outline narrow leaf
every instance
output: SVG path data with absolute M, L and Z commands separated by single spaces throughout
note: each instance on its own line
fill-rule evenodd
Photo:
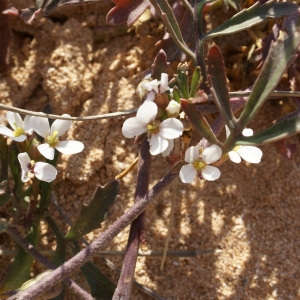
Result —
M 8 176 L 8 150 L 7 141 L 1 134 L 0 137 L 0 182 L 7 180 Z
M 196 67 L 193 73 L 190 88 L 190 97 L 193 98 L 199 89 L 202 79 L 200 67 L 198 67 L 200 66 Z
M 200 112 L 196 109 L 195 105 L 188 102 L 187 100 L 181 99 L 181 107 L 197 131 L 212 144 L 215 144 L 220 145 L 220 143 L 216 137 L 207 121 Z
M 98 185 L 91 201 L 88 205 L 83 205 L 81 209 L 80 213 L 77 219 L 74 223 L 65 237 L 67 239 L 77 239 L 90 232 L 98 228 L 101 228 L 101 222 L 103 222 L 108 213 L 111 206 L 115 201 L 119 191 L 120 182 L 117 180 L 113 180 L 105 185 L 104 187 Z
M 12 194 L 6 193 L 2 193 L 4 194 L 0 194 L 0 207 L 4 205 L 12 198 Z
M 112 25 L 119 25 L 126 22 L 128 26 L 131 26 L 144 12 L 147 8 L 151 7 L 151 4 L 149 0 L 113 0 L 112 2 L 116 4 L 116 6 L 109 11 L 106 18 L 107 23 L 111 24 Z
M 16 255 L 7 273 L 2 286 L 1 285 L 0 293 L 6 292 L 11 290 L 15 290 L 21 287 L 22 284 L 30 278 L 30 272 L 34 258 L 29 254 L 25 252 L 21 246 L 18 245 Z M 28 233 L 27 239 L 32 245 L 36 246 L 38 241 L 39 233 L 39 223 L 35 224 L 29 234 Z
M 268 96 L 277 85 L 287 67 L 296 57 L 295 53 L 300 43 L 300 39 L 299 26 L 295 31 L 296 27 L 295 21 L 296 22 L 300 23 L 299 17 L 295 19 L 292 15 L 291 20 L 287 20 L 286 24 L 286 28 L 283 26 L 284 31 L 280 31 L 278 40 L 272 45 L 261 71 L 253 86 L 252 92 L 240 117 L 239 122 L 239 128 L 242 130 L 258 111 Z M 291 29 L 292 26 L 294 29 L 292 33 Z M 290 36 L 285 32 L 290 32 Z M 299 15 L 299 11 L 297 11 L 297 15 Z
M 211 86 L 211 91 L 214 96 L 214 101 L 218 108 L 220 113 L 227 125 L 233 131 L 235 127 L 235 118 L 231 109 L 230 102 L 229 91 L 226 78 L 225 67 L 223 57 L 221 52 L 218 46 L 213 45 L 209 50 L 207 57 L 208 71 L 208 78 L 210 82 Z
M 91 295 L 96 299 L 107 300 L 111 300 L 113 296 L 114 292 L 116 288 L 116 285 L 92 263 L 90 262 L 86 262 L 81 268 L 81 270 L 89 285 L 91 290 Z M 72 246 L 73 250 L 73 251 L 76 255 L 81 250 L 78 244 L 78 242 L 73 242 Z
M 189 93 L 188 73 L 188 65 L 186 64 L 179 64 L 178 69 L 178 74 L 176 77 L 181 93 L 183 98 L 188 99 L 190 98 Z
M 252 145 L 265 144 L 281 140 L 290 136 L 296 134 L 300 132 L 300 112 L 297 111 L 290 114 L 279 121 L 272 126 L 261 132 L 252 136 L 248 137 L 243 136 L 236 141 L 236 144 L 241 145 Z
M 160 80 L 161 78 L 161 74 L 164 73 L 168 73 L 168 67 L 167 58 L 166 54 L 162 48 L 157 54 L 151 67 L 151 77 L 154 79 Z
M 0 218 L 0 234 L 4 232 L 5 230 L 9 225 L 8 221 L 6 219 L 2 218 Z
M 241 11 L 235 15 L 230 19 L 226 21 L 216 28 L 207 33 L 203 38 L 204 39 L 215 37 L 217 36 L 230 34 L 244 30 L 258 24 L 262 22 L 267 18 L 278 18 L 289 15 L 293 13 L 298 9 L 298 5 L 289 2 L 275 3 L 271 0 L 261 5 L 257 2 L 249 8 Z

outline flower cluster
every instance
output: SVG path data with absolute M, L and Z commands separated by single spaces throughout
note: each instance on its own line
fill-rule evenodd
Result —
M 164 156 L 169 155 L 174 145 L 173 140 L 182 135 L 183 129 L 183 123 L 176 118 L 180 110 L 180 104 L 173 100 L 171 100 L 165 109 L 165 113 L 160 117 L 158 115 L 159 108 L 157 103 L 154 101 L 157 93 L 163 93 L 169 89 L 168 84 L 168 74 L 162 73 L 160 81 L 154 80 L 143 84 L 143 88 L 148 91 L 146 99 L 142 105 L 139 108 L 135 117 L 130 118 L 125 121 L 122 128 L 123 135 L 127 138 L 132 138 L 145 133 L 147 134 L 150 147 L 150 151 L 151 155 L 157 155 L 161 153 Z
M 55 120 L 50 128 L 49 122 L 46 118 L 40 117 L 34 117 L 26 116 L 23 122 L 19 113 L 8 112 L 7 117 L 9 125 L 14 129 L 12 130 L 0 124 L 0 134 L 7 136 L 18 142 L 24 142 L 28 137 L 32 135 L 34 130 L 39 135 L 44 138 L 44 143 L 37 146 L 37 148 L 42 156 L 50 160 L 54 160 L 55 149 L 64 154 L 73 154 L 81 152 L 84 148 L 83 142 L 75 141 L 60 141 L 59 137 L 66 133 L 73 123 L 68 120 Z M 43 181 L 50 182 L 56 178 L 57 172 L 56 168 L 49 163 L 41 162 L 36 162 L 30 158 L 27 152 L 21 152 L 18 156 L 22 171 L 21 179 L 23 183 L 29 181 L 28 173 L 32 173 L 39 179 Z M 70 116 L 65 114 L 62 116 Z
M 172 91 L 168 85 L 168 75 L 162 72 L 160 80 L 151 80 L 149 75 L 140 84 L 138 90 L 141 98 L 145 99 L 143 103 L 139 108 L 135 117 L 130 118 L 125 121 L 122 128 L 123 135 L 127 138 L 131 138 L 139 136 L 146 133 L 150 147 L 150 154 L 155 155 L 161 154 L 165 156 L 169 155 L 172 149 L 174 144 L 173 140 L 181 136 L 183 132 L 183 125 L 181 121 L 177 119 L 180 113 L 181 105 L 173 99 Z M 204 147 L 199 143 L 198 145 L 189 147 L 185 153 L 185 160 L 186 164 L 182 166 L 179 175 L 182 182 L 187 183 L 191 183 L 197 175 L 202 179 L 213 181 L 220 177 L 221 172 L 214 164 L 222 158 L 228 158 L 235 163 L 240 163 L 242 159 L 251 163 L 259 163 L 261 160 L 262 152 L 259 148 L 251 146 L 237 146 L 226 154 L 222 154 L 222 149 L 217 145 L 212 145 L 208 147 Z M 253 136 L 253 130 L 246 128 L 242 134 L 246 136 Z M 226 135 L 229 136 L 230 132 L 226 125 Z
M 222 150 L 218 145 L 213 145 L 203 150 L 201 146 L 197 145 L 188 148 L 185 153 L 185 160 L 188 164 L 182 166 L 179 175 L 182 182 L 187 183 L 191 183 L 198 173 L 202 179 L 206 180 L 211 181 L 218 179 L 221 175 L 220 170 L 216 167 L 211 165 L 219 160 L 222 156 Z M 250 163 L 260 163 L 262 156 L 262 152 L 259 148 L 252 146 L 236 146 L 233 150 L 228 152 L 228 156 L 231 161 L 235 163 L 240 163 L 242 158 L 246 161 Z M 253 129 L 245 128 L 242 134 L 245 136 L 253 136 Z M 230 131 L 226 125 L 226 134 L 228 138 Z

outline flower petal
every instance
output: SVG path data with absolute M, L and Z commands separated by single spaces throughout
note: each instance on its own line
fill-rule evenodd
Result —
M 192 146 L 188 148 L 185 153 L 185 161 L 190 164 L 193 163 L 199 159 L 199 153 L 200 147 L 198 146 Z
M 162 135 L 156 134 L 152 134 L 149 141 L 150 147 L 150 151 L 151 155 L 157 155 L 165 151 L 167 148 L 169 144 L 168 140 L 161 136 Z
M 252 146 L 240 146 L 236 151 L 244 160 L 250 163 L 258 163 L 261 161 L 262 155 L 263 154 L 261 150 L 259 148 Z
M 68 141 L 60 141 L 55 147 L 58 151 L 64 154 L 75 154 L 80 152 L 84 149 L 84 145 L 82 142 L 78 141 L 70 140 L 66 140 Z
M 42 181 L 49 182 L 53 181 L 56 177 L 57 173 L 57 171 L 55 167 L 48 163 L 40 162 L 36 162 L 34 166 L 34 173 L 37 178 Z
M 153 102 L 155 98 L 156 93 L 154 92 L 149 92 L 147 95 L 146 100 L 145 98 L 145 102 L 148 101 L 152 101 Z
M 15 123 L 18 127 L 23 128 L 23 122 L 21 116 L 17 113 L 12 112 L 8 111 L 7 114 L 7 118 L 8 122 L 13 129 L 16 129 Z
M 33 132 L 31 125 L 31 121 L 30 121 L 32 116 L 26 115 L 23 122 L 24 124 L 24 131 L 29 134 L 31 135 Z
M 235 151 L 232 151 L 228 152 L 228 155 L 231 161 L 235 163 L 239 163 L 241 162 L 241 158 L 239 154 Z
M 177 119 L 173 118 L 171 118 L 164 120 L 159 126 L 159 134 L 167 139 L 173 139 L 177 138 L 182 135 L 183 130 L 183 126 L 182 122 Z
M 203 178 L 209 181 L 213 181 L 219 178 L 221 174 L 220 170 L 217 167 L 209 165 L 207 165 L 201 170 L 201 174 Z
M 159 82 L 156 78 L 155 80 L 153 80 L 149 82 L 145 82 L 142 87 L 147 90 L 151 92 L 152 91 L 156 91 L 154 92 L 158 93 L 158 88 Z
M 8 137 L 14 137 L 14 132 L 10 129 L 4 126 L 5 125 L 0 125 L 0 134 Z
M 248 136 L 252 136 L 253 134 L 253 130 L 250 128 L 245 128 L 242 133 L 242 135 L 247 137 Z
M 30 121 L 32 129 L 39 135 L 42 137 L 46 138 L 50 133 L 50 127 L 49 122 L 47 118 L 38 117 L 32 116 L 34 117 L 31 117 Z
M 50 135 L 52 135 L 54 131 L 57 131 L 59 136 L 63 135 L 64 133 L 68 131 L 68 130 L 71 126 L 72 125 L 72 121 L 68 120 L 64 120 L 59 119 L 55 120 L 51 126 L 51 130 Z M 70 115 L 66 114 L 61 115 L 64 116 L 70 117 Z
M 17 137 L 12 137 L 13 140 L 18 142 L 22 142 L 26 140 L 27 136 L 26 138 L 26 135 L 21 135 Z
M 41 154 L 46 158 L 50 160 L 53 160 L 54 159 L 54 155 L 55 151 L 54 148 L 49 145 L 50 144 L 44 143 L 46 144 L 42 144 L 38 146 L 38 149 Z
M 143 103 L 139 108 L 136 115 L 137 120 L 142 123 L 147 124 L 152 121 L 155 120 L 157 113 L 158 109 L 156 104 L 155 103 L 150 101 L 147 101 Z
M 28 154 L 29 153 L 23 152 L 18 154 L 18 159 L 20 163 L 22 170 L 24 170 L 26 172 L 30 171 L 29 167 L 27 166 L 29 166 L 31 161 L 30 162 L 30 158 Z
M 168 156 L 174 147 L 174 140 L 168 140 L 168 144 L 169 142 L 167 149 L 162 152 L 162 156 L 164 157 Z
M 143 122 L 138 121 L 136 117 L 133 117 L 128 119 L 123 123 L 122 130 L 122 134 L 127 138 L 132 138 L 141 134 L 147 131 L 147 124 L 146 124 Z
M 192 164 L 188 164 L 181 167 L 179 175 L 182 182 L 185 183 L 191 183 L 195 178 L 197 174 L 197 171 Z
M 160 93 L 162 93 L 169 89 L 168 82 L 168 74 L 164 73 L 161 74 L 160 87 Z
M 206 148 L 203 152 L 202 156 L 202 160 L 207 164 L 211 164 L 219 160 L 222 155 L 222 149 L 217 145 L 211 145 L 210 147 Z

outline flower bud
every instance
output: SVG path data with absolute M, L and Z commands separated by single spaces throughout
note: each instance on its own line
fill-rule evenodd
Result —
M 168 105 L 166 109 L 166 110 L 168 117 L 177 117 L 180 111 L 180 104 L 174 100 L 171 100 Z

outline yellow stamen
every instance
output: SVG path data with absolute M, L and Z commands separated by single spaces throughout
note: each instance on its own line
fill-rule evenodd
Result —
M 150 122 L 147 126 L 147 130 L 149 135 L 154 134 L 159 132 L 159 128 L 160 122 L 158 120 L 154 120 L 151 125 Z
M 25 134 L 25 132 L 23 128 L 22 127 L 18 127 L 18 126 L 15 122 L 14 124 L 15 128 L 14 133 L 13 133 L 15 137 L 18 137 Z
M 193 164 L 194 167 L 198 170 L 199 170 L 203 169 L 206 165 L 207 164 L 202 161 L 195 161 Z
M 55 148 L 56 144 L 59 142 L 59 138 L 57 137 L 58 133 L 58 131 L 54 131 L 52 135 L 47 137 L 46 141 L 51 147 Z

